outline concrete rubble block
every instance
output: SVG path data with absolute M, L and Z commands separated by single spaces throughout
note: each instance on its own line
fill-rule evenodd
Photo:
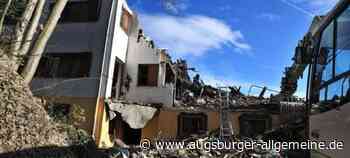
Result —
M 123 121 L 124 121 L 129 124 L 130 127 L 134 129 L 139 129 L 144 128 L 148 121 L 152 119 L 155 114 L 157 110 L 156 108 L 134 104 L 117 103 L 109 102 L 108 105 L 111 111 L 117 112 L 121 114 Z M 114 118 L 109 118 L 112 119 Z

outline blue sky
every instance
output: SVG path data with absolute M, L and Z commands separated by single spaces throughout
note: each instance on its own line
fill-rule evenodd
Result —
M 138 15 L 142 26 L 146 34 L 156 42 L 157 47 L 164 48 L 168 48 L 173 59 L 180 58 L 186 59 L 191 66 L 196 68 L 205 82 L 212 85 L 231 85 L 242 86 L 243 92 L 247 92 L 249 86 L 253 84 L 267 86 L 272 89 L 279 90 L 281 76 L 283 75 L 284 68 L 292 63 L 291 59 L 296 45 L 306 32 L 311 22 L 314 15 L 323 14 L 336 4 L 337 0 L 219 0 L 170 0 L 166 2 L 163 0 L 128 0 L 129 5 Z M 304 96 L 305 79 L 300 82 L 297 95 Z

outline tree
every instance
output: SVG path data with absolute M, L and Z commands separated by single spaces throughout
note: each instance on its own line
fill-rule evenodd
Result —
M 2 41 L 6 37 L 12 37 L 9 45 L 9 49 L 4 48 L 0 48 L 0 52 L 4 51 L 9 62 L 8 67 L 9 66 L 17 72 L 21 63 L 24 63 L 24 67 L 20 73 L 24 78 L 27 84 L 31 81 L 37 68 L 42 55 L 43 54 L 48 41 L 54 30 L 57 24 L 61 14 L 68 0 L 57 0 L 47 19 L 42 30 L 38 32 L 39 22 L 43 14 L 43 10 L 46 0 L 8 0 L 5 6 L 0 13 L 0 36 Z M 3 31 L 7 17 L 11 17 L 15 13 L 19 11 L 21 14 L 20 18 L 18 18 L 15 26 L 12 31 L 6 32 Z M 37 32 L 39 35 L 37 38 L 33 38 Z M 20 7 L 21 4 L 24 4 L 24 7 Z M 18 3 L 23 1 L 25 3 Z M 4 47 L 3 45 L 0 47 Z
M 24 83 L 29 83 L 32 79 L 38 66 L 40 60 L 42 55 L 43 54 L 47 43 L 57 24 L 61 14 L 68 0 L 58 0 L 53 9 L 50 15 L 46 24 L 45 25 L 43 30 L 39 36 L 30 54 L 30 56 L 21 74 L 24 78 Z M 45 0 L 41 0 L 39 1 L 43 1 Z
M 0 20 L 0 34 L 2 32 L 3 24 L 7 13 L 9 9 L 12 2 L 12 0 L 8 0 L 8 1 L 5 6 L 2 13 Z

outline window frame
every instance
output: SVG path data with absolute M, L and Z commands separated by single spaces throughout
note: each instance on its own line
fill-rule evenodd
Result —
M 91 52 L 64 53 L 58 53 L 54 52 L 56 53 L 45 53 L 40 61 L 37 69 L 35 73 L 35 78 L 53 79 L 57 78 L 57 79 L 76 78 L 89 77 L 90 75 L 91 68 L 92 64 L 92 59 L 93 57 Z M 88 63 L 82 64 L 86 66 L 84 69 L 86 69 L 86 73 L 84 70 L 85 73 L 78 72 L 78 74 L 77 75 L 73 75 L 71 74 L 68 76 L 63 75 L 59 70 L 55 70 L 57 71 L 55 75 L 49 74 L 42 74 L 39 72 L 37 71 L 44 71 L 40 69 L 43 65 L 40 64 L 44 64 L 45 67 L 48 64 L 45 62 L 51 61 L 44 58 L 60 58 L 61 61 L 63 56 L 73 56 L 71 55 L 75 56 L 84 55 L 84 58 L 85 60 L 82 59 L 81 61 L 85 61 Z M 59 61 L 57 67 L 58 65 L 58 69 L 62 66 L 62 62 L 60 61 Z M 81 65 L 80 65 L 80 69 L 82 69 L 81 67 L 85 67 Z M 47 69 L 49 68 L 44 68 L 44 70 Z M 65 58 L 69 58 L 68 57 L 65 57 Z M 70 58 L 72 58 L 73 57 L 69 57 Z M 44 73 L 46 72 L 41 72 Z
M 320 47 L 322 39 L 322 36 L 327 27 L 331 25 L 333 22 L 333 49 L 331 59 L 327 59 L 327 60 L 331 60 L 332 64 L 332 78 L 320 84 L 319 90 L 323 88 L 327 87 L 331 84 L 349 75 L 350 75 L 350 70 L 344 72 L 337 75 L 336 76 L 335 68 L 336 60 L 337 42 L 337 34 L 338 29 L 337 20 L 342 14 L 346 10 L 349 8 L 350 8 L 350 5 L 349 5 L 346 7 L 340 12 L 335 16 L 332 19 L 326 26 L 322 31 L 320 35 L 320 40 L 318 46 L 317 54 L 321 54 L 320 53 L 321 48 Z M 317 55 L 317 61 L 319 57 L 319 55 Z M 315 73 L 317 73 L 316 71 Z
M 208 131 L 208 118 L 207 114 L 203 113 L 192 113 L 182 112 L 177 116 L 178 122 L 177 128 L 178 128 L 177 132 L 177 136 L 181 138 L 182 137 L 186 137 L 188 133 L 187 134 L 184 130 L 184 123 L 186 120 L 187 119 L 200 119 L 200 121 L 203 121 L 203 125 L 202 125 L 204 129 L 201 130 L 206 131 Z M 197 133 L 190 133 L 193 134 L 199 134 Z
M 329 110 L 334 107 L 339 106 L 346 104 L 346 102 L 344 103 L 341 99 L 339 105 L 335 105 L 335 104 L 331 102 L 328 95 L 329 91 L 329 87 L 336 83 L 340 80 L 346 80 L 350 78 L 350 70 L 337 74 L 336 71 L 336 59 L 337 55 L 338 29 L 338 19 L 344 12 L 350 8 L 350 4 L 348 4 L 338 12 L 326 23 L 324 25 L 321 29 L 321 30 L 318 36 L 317 36 L 319 40 L 318 41 L 314 58 L 315 59 L 313 63 L 314 68 L 313 69 L 313 76 L 318 76 L 319 78 L 319 84 L 312 83 L 311 89 L 313 89 L 311 92 L 311 97 L 312 97 L 316 95 L 317 96 L 314 101 L 313 99 L 312 103 L 321 103 L 320 106 L 327 106 L 323 108 L 328 108 L 327 112 Z M 333 50 L 332 55 L 330 60 L 332 61 L 332 77 L 326 81 L 323 82 L 322 73 L 320 77 L 320 72 L 320 71 L 316 71 L 319 63 L 318 61 L 320 57 L 321 46 L 322 36 L 327 28 L 327 27 L 331 25 L 333 22 Z M 322 94 L 324 98 L 324 100 L 320 100 Z M 315 80 L 315 77 L 312 77 L 312 80 Z M 321 72 L 324 73 L 325 70 L 322 70 Z M 321 92 L 324 88 L 324 90 L 321 95 Z M 326 111 L 321 111 L 321 112 L 325 112 Z

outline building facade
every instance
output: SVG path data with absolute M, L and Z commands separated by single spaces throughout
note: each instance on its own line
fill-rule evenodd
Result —
M 120 86 L 126 61 L 128 42 L 133 13 L 129 8 L 125 0 L 70 0 L 67 4 L 62 14 L 59 22 L 49 42 L 44 55 L 41 60 L 34 79 L 30 85 L 34 95 L 44 97 L 56 104 L 67 104 L 73 106 L 79 106 L 83 112 L 84 119 L 73 121 L 77 126 L 84 129 L 93 136 L 99 146 L 106 146 L 111 145 L 111 141 L 108 136 L 108 120 L 106 111 L 104 105 L 104 100 L 111 97 L 116 98 L 120 92 Z M 54 2 L 50 0 L 47 10 L 51 7 Z

